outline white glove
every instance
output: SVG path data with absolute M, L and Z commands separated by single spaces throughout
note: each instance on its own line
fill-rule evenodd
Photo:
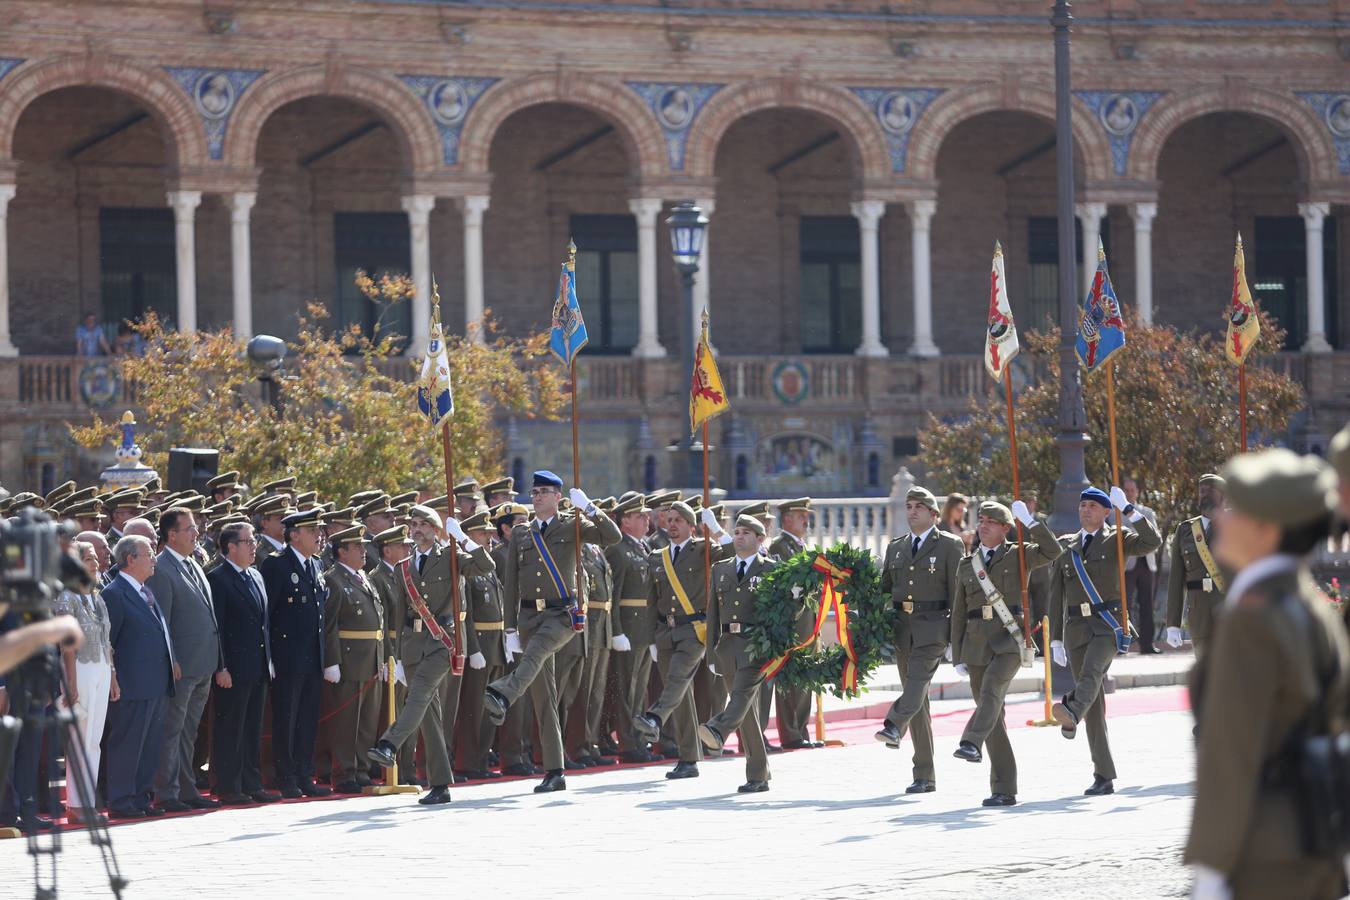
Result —
M 523 653 L 523 647 L 518 632 L 514 630 L 506 631 L 505 638 L 505 646 L 508 653 L 515 654 L 519 654 Z
M 507 665 L 511 665 L 513 662 L 517 654 L 513 652 L 509 649 L 505 649 L 504 652 L 505 660 Z
M 948 643 L 944 652 L 944 658 L 946 662 L 951 662 L 953 658 L 952 649 L 951 645 Z
M 449 516 L 445 521 L 445 529 L 447 533 L 457 541 L 461 543 L 467 542 L 468 538 L 457 519 Z
M 631 643 L 625 634 L 617 634 L 612 637 L 610 644 L 610 650 L 617 652 L 631 652 Z
M 1052 659 L 1055 664 L 1063 667 L 1068 665 L 1068 658 L 1062 641 L 1052 641 L 1051 645 Z
M 1031 527 L 1035 520 L 1026 504 L 1020 500 L 1015 500 L 1011 506 L 1011 510 L 1016 519 L 1025 527 Z
M 404 666 L 401 660 L 396 660 L 395 662 L 394 675 L 395 681 L 400 684 L 407 686 L 407 681 Z
M 1166 627 L 1166 635 L 1165 639 L 1167 644 L 1173 648 L 1179 648 L 1183 645 L 1182 631 L 1179 627 Z
M 469 657 L 468 662 L 471 669 L 480 670 L 486 667 L 486 660 L 484 656 L 481 652 L 476 652 Z
M 714 663 L 708 663 L 708 669 L 713 675 L 718 676 L 719 674 L 716 669 Z
M 339 683 L 341 674 L 339 665 L 334 665 L 328 667 L 323 670 L 323 677 L 326 682 L 331 683 Z
M 1110 490 L 1110 498 L 1112 506 L 1122 511 L 1129 505 L 1124 490 L 1117 486 L 1112 486 Z
M 709 509 L 703 508 L 700 516 L 702 524 L 706 527 L 711 534 L 716 535 L 720 534 L 722 530 L 713 512 Z
M 381 662 L 378 668 L 378 677 L 381 682 L 386 681 L 388 676 L 388 670 L 387 663 Z
M 1203 865 L 1195 865 L 1195 879 L 1190 896 L 1193 900 L 1231 900 L 1232 892 L 1223 875 L 1219 872 Z
M 966 664 L 962 663 L 959 663 L 954 666 L 954 671 L 963 678 L 968 678 L 969 676 L 968 670 Z
M 583 511 L 588 516 L 595 514 L 595 505 L 581 489 L 573 487 L 569 492 L 569 499 L 576 508 Z
M 657 648 L 655 644 L 651 644 L 649 647 L 649 651 L 652 661 L 656 662 L 658 658 L 658 653 Z
M 269 674 L 269 678 L 275 679 L 275 669 L 273 664 L 269 659 L 268 666 Z

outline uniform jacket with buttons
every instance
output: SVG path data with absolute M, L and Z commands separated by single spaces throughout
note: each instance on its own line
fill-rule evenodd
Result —
M 1179 523 L 1170 540 L 1171 569 L 1169 576 L 1166 626 L 1181 628 L 1185 606 L 1190 605 L 1192 628 L 1197 627 L 1196 617 L 1205 619 L 1198 626 L 1204 632 L 1215 607 L 1223 602 L 1225 592 L 1213 584 L 1214 590 L 1207 592 L 1203 590 L 1203 579 L 1211 576 L 1202 559 L 1192 531 L 1192 522 L 1203 522 L 1200 516 Z M 1216 560 L 1226 585 L 1232 580 L 1233 573 Z M 1189 589 L 1187 583 L 1202 582 L 1202 587 Z M 1214 548 L 1209 535 L 1206 539 L 1213 557 Z
M 264 560 L 257 567 L 263 577 L 267 595 L 273 665 L 278 677 L 288 675 L 321 674 L 324 667 L 325 645 L 323 623 L 323 609 L 327 599 L 327 588 L 321 576 L 316 574 L 316 560 L 311 559 L 309 566 L 302 566 L 296 553 L 288 547 Z
M 380 598 L 383 610 L 386 644 L 389 653 L 401 659 L 399 641 L 404 620 L 406 603 L 405 596 L 397 571 L 381 560 L 379 565 L 366 574 Z
M 978 666 L 988 665 L 996 654 L 1020 655 L 1022 641 L 1011 636 L 994 610 L 976 574 L 972 554 L 961 559 L 958 569 L 958 586 L 951 617 L 953 661 Z M 990 581 L 999 592 L 1010 610 L 1022 607 L 1021 568 L 1016 541 L 1009 540 L 995 548 L 992 560 L 985 568 Z M 1049 565 L 1061 554 L 1062 548 L 1054 534 L 1041 519 L 1027 531 L 1024 552 L 1028 575 L 1036 569 Z M 985 549 L 977 541 L 974 552 L 983 553 Z M 974 611 L 981 617 L 971 620 L 968 615 Z M 987 606 L 991 607 L 986 619 L 983 610 Z
M 683 547 L 678 558 L 673 563 L 673 568 L 689 600 L 695 614 L 706 611 L 706 604 L 704 569 L 705 561 L 705 538 L 691 537 Z M 668 548 L 653 551 L 648 558 L 652 576 L 652 593 L 658 624 L 663 622 L 667 616 L 687 616 L 666 574 L 663 558 L 673 551 L 673 545 Z M 723 545 L 714 544 L 711 550 L 711 560 L 714 564 L 734 554 L 731 543 Z
M 489 573 L 465 577 L 465 606 L 468 615 L 466 633 L 466 654 L 470 656 L 476 653 L 482 653 L 488 666 L 505 666 L 503 620 L 502 586 L 495 569 Z M 479 625 L 497 625 L 492 629 L 479 631 Z
M 708 645 L 710 650 L 715 649 L 719 641 L 728 636 L 722 634 L 722 626 L 737 622 L 743 626 L 753 627 L 757 622 L 755 611 L 755 590 L 760 581 L 775 564 L 774 560 L 760 552 L 750 559 L 744 578 L 738 578 L 737 570 L 740 560 L 734 555 L 715 564 L 712 571 L 712 596 L 708 606 Z
M 1060 536 L 1059 541 L 1064 551 L 1055 563 L 1050 586 L 1052 640 L 1063 640 L 1067 648 L 1087 644 L 1095 636 L 1114 636 L 1113 630 L 1099 614 L 1083 617 L 1077 613 L 1083 603 L 1090 600 L 1077 575 L 1070 550 L 1082 548 L 1082 531 Z M 1121 597 L 1115 526 L 1104 524 L 1083 557 L 1084 566 L 1103 603 L 1119 603 Z M 1123 548 L 1126 556 L 1141 556 L 1158 549 L 1163 541 L 1158 529 L 1146 516 L 1136 522 L 1123 526 Z M 1119 621 L 1120 615 L 1118 607 L 1111 612 Z
M 805 541 L 797 538 L 788 532 L 782 530 L 768 548 L 768 555 L 771 560 L 781 562 L 786 561 L 806 547 Z M 797 617 L 796 626 L 796 634 L 799 640 L 803 640 L 808 637 L 814 626 L 814 620 L 806 608 L 804 602 L 798 601 L 801 607 Z
M 538 520 L 517 524 L 513 529 L 507 546 L 505 571 L 502 576 L 507 627 L 516 628 L 520 606 L 542 600 L 554 606 L 561 599 L 556 585 L 535 545 L 532 533 L 538 531 Z M 566 599 L 570 602 L 576 589 L 576 513 L 557 513 L 544 533 L 543 542 L 556 567 L 566 593 Z M 581 538 L 584 543 L 594 543 L 606 548 L 619 542 L 623 535 L 607 514 L 597 509 L 594 518 L 581 517 Z
M 608 648 L 613 631 L 611 626 L 615 599 L 613 573 L 605 553 L 597 545 L 588 543 L 583 546 L 583 566 L 586 576 L 585 582 L 587 590 L 587 627 L 588 653 L 593 655 L 598 650 Z M 603 609 L 606 603 L 610 604 L 610 610 Z
M 649 562 L 649 550 L 642 542 L 626 534 L 619 543 L 607 547 L 604 551 L 612 572 L 615 608 L 614 631 L 627 636 L 635 652 L 648 646 L 654 638 L 656 620 L 651 591 L 653 578 Z M 623 600 L 642 601 L 642 606 L 622 606 Z
M 966 550 L 961 538 L 933 527 L 924 539 L 916 554 L 913 548 L 913 535 L 906 535 L 892 541 L 887 549 L 882 568 L 882 591 L 890 596 L 897 607 L 906 602 L 944 604 L 945 608 L 905 613 L 901 607 L 893 610 L 897 648 L 948 644 L 951 635 L 950 614 L 958 583 L 957 568 Z
M 419 594 L 431 614 L 444 627 L 452 624 L 461 628 L 467 619 L 467 613 L 462 601 L 466 594 L 464 579 L 474 576 L 493 573 L 495 568 L 488 550 L 480 545 L 470 554 L 462 550 L 452 551 L 450 547 L 433 547 L 420 574 L 416 562 L 416 550 L 408 559 L 411 576 Z M 425 658 L 439 653 L 448 655 L 448 649 L 423 625 L 420 632 L 412 622 L 421 620 L 408 597 L 401 572 L 395 572 L 399 588 L 403 594 L 404 614 L 400 644 L 403 662 L 413 665 Z M 458 573 L 460 577 L 459 593 L 461 600 L 460 621 L 452 622 L 452 599 L 451 552 L 457 552 Z M 466 645 L 462 636 L 458 645 L 462 650 Z
M 328 597 L 324 612 L 325 632 L 325 658 L 328 666 L 339 665 L 344 681 L 364 681 L 377 675 L 380 663 L 385 659 L 386 638 L 383 603 L 375 587 L 364 573 L 354 575 L 340 563 L 326 573 L 325 578 L 328 590 Z M 341 632 L 372 632 L 374 639 L 342 637 Z

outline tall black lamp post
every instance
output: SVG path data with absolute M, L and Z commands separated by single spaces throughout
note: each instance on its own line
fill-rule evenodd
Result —
M 694 321 L 693 289 L 701 255 L 708 219 L 692 201 L 682 201 L 673 208 L 667 222 L 675 265 L 681 277 L 682 295 L 682 314 L 680 318 L 680 344 L 682 356 L 691 375 L 699 327 Z M 688 486 L 702 485 L 700 464 L 702 449 L 701 442 L 692 439 L 681 442 L 686 451 L 685 482 Z

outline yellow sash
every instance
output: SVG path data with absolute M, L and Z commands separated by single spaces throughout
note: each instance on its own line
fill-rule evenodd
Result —
M 1220 591 L 1225 590 L 1225 583 L 1223 577 L 1206 541 L 1203 528 L 1199 519 L 1192 519 L 1191 524 L 1191 531 L 1198 552 L 1216 589 Z
M 697 615 L 688 596 L 673 567 L 673 562 L 670 547 L 665 547 L 661 552 L 665 573 L 680 604 L 686 616 Z M 706 622 L 692 622 L 698 641 L 706 645 Z

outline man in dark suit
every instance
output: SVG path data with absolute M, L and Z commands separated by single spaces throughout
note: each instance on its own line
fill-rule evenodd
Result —
M 314 756 L 324 663 L 323 608 L 328 595 L 316 560 L 320 542 L 321 508 L 290 514 L 284 520 L 287 549 L 268 557 L 260 566 L 268 603 L 267 612 L 275 677 L 272 694 L 272 738 L 276 784 L 284 798 L 327 796 L 331 789 L 314 784 Z
M 261 730 L 266 691 L 272 672 L 267 617 L 267 603 L 261 576 L 253 566 L 257 545 L 251 524 L 237 523 L 224 526 L 218 538 L 223 561 L 208 575 L 220 628 L 223 665 L 215 677 L 214 714 L 211 762 L 216 797 L 228 805 L 278 801 L 281 795 L 263 789 L 260 768 Z
M 164 716 L 169 698 L 174 695 L 175 663 L 169 632 L 151 589 L 145 585 L 155 571 L 156 563 L 152 542 L 136 534 L 122 538 L 113 551 L 120 573 L 101 593 L 109 614 L 110 636 L 121 696 L 109 705 L 106 768 L 110 815 L 119 818 L 140 818 L 161 815 L 164 811 L 151 804 L 151 792 L 164 741 Z

